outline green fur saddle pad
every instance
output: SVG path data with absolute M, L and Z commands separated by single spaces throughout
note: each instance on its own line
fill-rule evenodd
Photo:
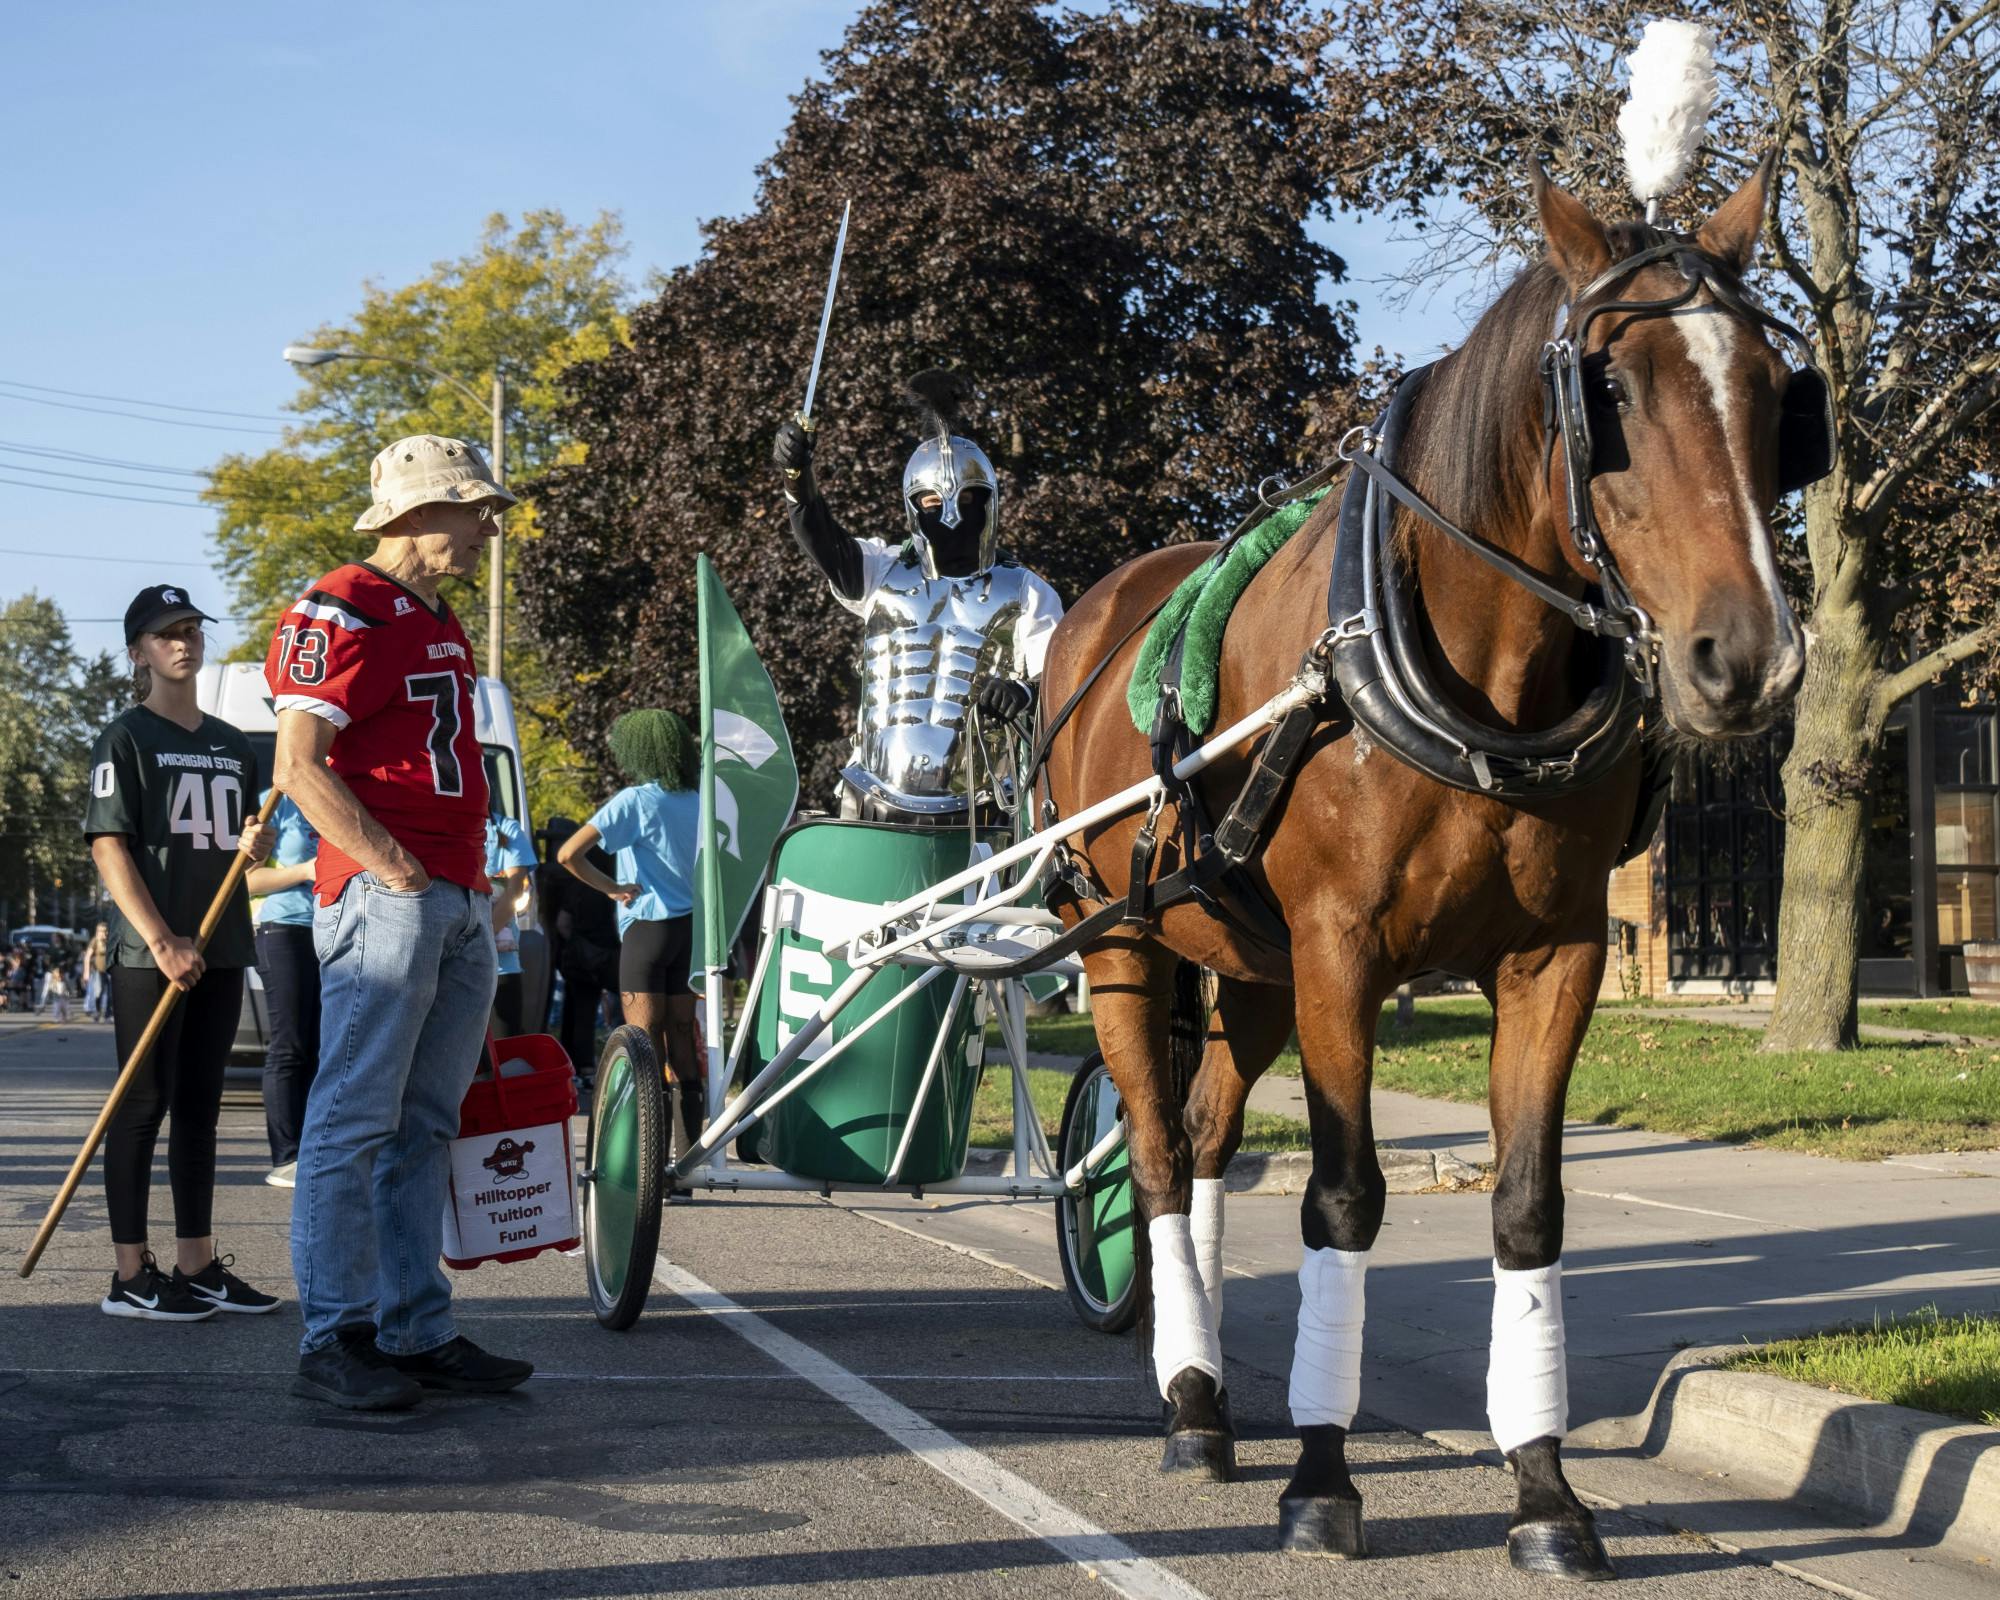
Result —
M 1217 704 L 1221 645 L 1231 612 L 1255 575 L 1307 520 L 1329 490 L 1325 488 L 1283 506 L 1230 543 L 1181 582 L 1153 622 L 1144 641 L 1128 686 L 1128 708 L 1137 729 L 1151 735 L 1160 695 L 1159 675 L 1177 637 L 1186 631 L 1179 688 L 1182 718 L 1192 734 L 1206 733 L 1213 722 Z

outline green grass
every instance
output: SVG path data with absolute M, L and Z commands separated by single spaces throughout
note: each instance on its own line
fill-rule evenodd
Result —
M 1864 1161 L 1901 1152 L 2000 1148 L 2000 1047 L 1878 1043 L 1837 1055 L 1762 1052 L 1756 1029 L 1645 1017 L 1623 1008 L 1607 1008 L 1594 1017 L 1568 1090 L 1568 1114 L 1575 1119 L 1732 1142 L 1746 1142 Z M 1409 1029 L 1398 1029 L 1388 1006 L 1379 1030 L 1374 1081 L 1382 1087 L 1445 1100 L 1483 1104 L 1486 1098 L 1490 1008 L 1477 997 L 1423 1000 Z M 1080 1054 L 1093 1047 L 1087 1019 L 1066 1017 L 1030 1022 L 1030 1048 Z M 1271 1070 L 1295 1076 L 1300 1069 L 1296 1051 L 1286 1051 Z
M 1840 1330 L 1751 1349 L 1731 1361 L 1732 1368 L 1765 1372 L 1853 1395 L 2000 1427 L 2000 1318 L 1985 1316 L 1944 1317 L 1933 1307 L 1907 1316 L 1877 1321 L 1872 1328 Z
M 1963 999 L 1862 1005 L 1859 1020 L 1864 1024 L 1989 1038 L 2000 1038 L 2000 1005 Z
M 988 1041 L 988 1067 L 975 1096 L 970 1141 L 973 1147 L 1012 1148 L 1012 1078 L 996 1040 Z M 1247 1116 L 1243 1149 L 1258 1151 L 1298 1151 L 1310 1149 L 1308 1128 L 1302 1120 L 1254 1111 Z M 1030 1068 L 1030 1094 L 1052 1148 L 1059 1132 L 1059 1120 L 1072 1076 L 1068 1072 L 1046 1068 Z M 1036 1042 L 1034 1023 L 1030 1026 L 1031 1049 L 1052 1049 L 1056 1047 Z M 1071 1053 L 1084 1054 L 1095 1045 L 1086 1045 Z

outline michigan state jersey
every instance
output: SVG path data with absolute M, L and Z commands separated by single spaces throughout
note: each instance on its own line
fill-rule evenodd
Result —
M 105 729 L 93 747 L 90 795 L 84 821 L 85 836 L 124 835 L 145 886 L 169 930 L 193 938 L 233 863 L 255 781 L 253 754 L 247 738 L 236 727 L 207 715 L 193 732 L 141 705 L 127 710 Z M 240 883 L 204 951 L 208 967 L 241 969 L 254 963 L 248 889 Z M 114 963 L 149 968 L 157 964 L 144 938 L 115 910 L 110 922 Z

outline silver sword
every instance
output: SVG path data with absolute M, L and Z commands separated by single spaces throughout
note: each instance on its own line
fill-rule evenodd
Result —
M 834 290 L 840 289 L 840 260 L 848 248 L 848 214 L 854 210 L 854 202 L 848 200 L 840 210 L 840 236 L 834 240 L 834 269 L 826 275 L 826 304 L 820 307 L 820 341 L 812 347 L 812 376 L 806 379 L 806 402 L 798 414 L 798 425 L 810 434 L 812 430 L 812 397 L 820 385 L 820 360 L 826 356 L 826 332 L 834 320 Z M 784 472 L 785 478 L 796 478 L 799 469 L 788 466 Z

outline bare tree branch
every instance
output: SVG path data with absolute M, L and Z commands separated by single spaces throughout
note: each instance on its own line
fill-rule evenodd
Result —
M 1909 267 L 1897 325 L 1868 394 L 1869 405 L 1877 405 L 1901 385 L 1920 348 L 1925 328 L 1936 303 L 1933 289 L 1938 248 L 1947 235 L 1960 185 L 1964 147 L 1959 139 L 1939 138 L 1934 141 L 1928 182 L 1912 199 L 1908 208 Z
M 1966 362 L 1948 382 L 1941 386 L 1904 431 L 1905 445 L 1888 459 L 1864 487 L 1855 504 L 1869 535 L 1880 533 L 1905 486 L 1922 471 L 1957 434 L 2000 401 L 2000 350 L 1990 349 Z
M 1962 38 L 1987 22 L 2000 18 L 2000 0 L 1986 0 L 1983 4 L 1941 34 L 1924 57 L 1903 71 L 1900 82 L 1885 96 L 1853 119 L 1852 126 L 1858 134 L 1881 120 L 1927 80 L 1936 67 Z
M 1985 651 L 2000 641 L 2000 621 L 1995 621 L 1946 643 L 1908 666 L 1881 679 L 1877 685 L 1871 701 L 1871 719 L 1879 726 L 1902 699 L 1940 676 L 1952 667 Z

